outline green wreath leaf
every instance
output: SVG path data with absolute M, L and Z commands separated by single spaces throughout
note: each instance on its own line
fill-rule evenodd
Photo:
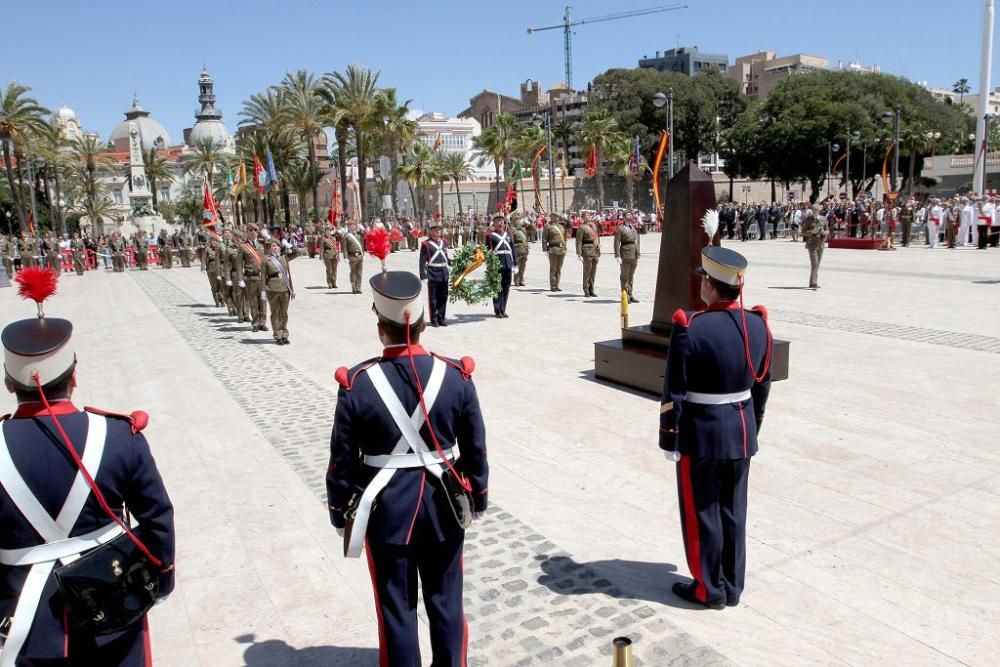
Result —
M 457 286 L 450 286 L 449 301 L 453 303 L 460 301 L 470 305 L 481 304 L 492 300 L 501 291 L 500 262 L 495 253 L 480 244 L 466 243 L 455 255 L 452 266 L 452 276 L 461 275 L 473 260 L 477 248 L 482 250 L 485 256 L 485 276 L 481 279 L 474 279 L 468 276 Z

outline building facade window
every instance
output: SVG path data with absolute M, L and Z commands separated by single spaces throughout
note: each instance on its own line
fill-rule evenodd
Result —
M 171 201 L 169 188 L 164 187 L 159 189 L 159 201 L 164 202 L 169 202 Z
M 123 205 L 124 202 L 122 190 L 120 189 L 115 189 L 112 191 L 114 203 L 118 205 Z

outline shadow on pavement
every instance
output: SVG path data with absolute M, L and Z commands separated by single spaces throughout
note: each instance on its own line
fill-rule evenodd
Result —
M 217 331 L 222 332 L 249 332 L 253 329 L 249 326 L 222 326 L 216 328 Z
M 590 298 L 588 299 L 581 299 L 581 303 L 594 304 L 613 304 L 620 303 L 620 301 L 616 299 L 600 299 Z
M 244 338 L 239 341 L 241 344 L 254 345 L 259 345 L 276 344 L 276 342 L 273 338 L 271 339 L 258 339 Z
M 978 281 L 973 281 L 973 284 L 986 284 L 984 285 L 1000 284 L 1000 280 L 980 280 Z
M 579 378 L 585 380 L 640 397 L 652 400 L 660 401 L 660 397 L 654 394 L 645 392 L 612 382 L 598 378 L 596 376 L 595 369 L 588 369 L 580 372 Z
M 280 640 L 255 641 L 254 635 L 244 635 L 236 638 L 237 643 L 250 644 L 245 651 L 243 657 L 247 667 L 272 667 L 296 665 L 303 667 L 322 667 L 335 665 L 339 667 L 369 667 L 378 664 L 379 657 L 378 650 L 374 648 L 323 646 L 314 646 L 297 649 Z
M 453 316 L 448 317 L 449 324 L 454 323 L 459 324 L 480 321 L 496 318 L 493 314 L 458 314 Z
M 178 307 L 195 308 L 214 308 L 215 306 L 211 304 L 196 303 L 198 304 L 179 304 Z
M 693 605 L 672 594 L 671 585 L 678 581 L 687 582 L 688 578 L 678 575 L 676 565 L 669 563 L 654 563 L 616 559 L 578 563 L 570 556 L 538 556 L 542 572 L 537 582 L 558 595 L 573 595 L 603 594 L 616 599 L 632 599 L 686 609 L 705 609 L 700 605 Z
M 768 289 L 789 290 L 812 290 L 812 288 L 805 286 L 768 286 Z

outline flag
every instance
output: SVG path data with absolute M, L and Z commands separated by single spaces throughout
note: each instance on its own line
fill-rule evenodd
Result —
M 592 146 L 585 165 L 585 173 L 587 178 L 591 178 L 596 175 L 598 166 L 597 163 L 597 159 L 596 146 Z
M 203 223 L 203 227 L 213 227 L 219 220 L 219 213 L 207 180 L 205 181 L 204 188 Z
M 442 146 L 442 141 L 441 134 L 439 131 L 436 136 L 435 140 L 433 144 L 433 150 L 436 151 L 440 150 Z
M 234 196 L 239 196 L 245 188 L 247 184 L 247 177 L 245 167 L 245 165 L 242 160 L 237 170 L 232 184 Z
M 267 180 L 267 174 L 257 155 L 254 153 L 254 165 L 253 184 L 260 194 L 264 193 Z
M 659 219 L 663 220 L 663 208 L 659 188 L 659 178 L 660 168 L 670 140 L 670 136 L 668 132 L 662 131 L 660 140 L 652 170 L 653 186 L 654 197 L 658 213 Z
M 267 184 L 267 189 L 270 190 L 278 186 L 278 178 L 272 154 L 268 146 L 266 154 L 268 183 Z
M 524 179 L 523 169 L 523 161 L 517 158 L 512 164 L 508 174 L 508 180 Z
M 29 211 L 29 215 L 27 223 L 27 227 L 29 232 L 33 237 L 37 233 L 35 232 L 33 212 Z

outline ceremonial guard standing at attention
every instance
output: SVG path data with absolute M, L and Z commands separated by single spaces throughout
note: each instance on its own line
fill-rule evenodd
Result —
M 36 241 L 33 235 L 26 232 L 22 232 L 21 239 L 19 244 L 21 264 L 21 269 L 31 268 L 37 265 L 35 254 L 36 248 Z
M 125 258 L 126 244 L 125 240 L 117 230 L 112 233 L 110 244 L 109 243 L 112 256 L 112 262 L 113 272 L 124 272 L 125 268 Z
M 74 234 L 71 242 L 72 258 L 74 269 L 77 275 L 83 275 L 85 270 L 86 262 L 86 249 L 83 240 L 79 239 L 79 234 Z
M 140 230 L 134 237 L 134 246 L 136 262 L 139 266 L 140 270 L 147 271 L 148 266 L 149 239 L 145 232 Z
M 811 268 L 810 269 L 809 287 L 813 289 L 819 289 L 818 280 L 818 273 L 827 239 L 829 235 L 829 224 L 827 218 L 821 214 L 821 208 L 815 204 L 806 211 L 802 220 L 802 235 L 809 255 Z
M 254 225 L 248 225 L 246 235 L 241 245 L 243 272 L 243 281 L 242 286 L 244 290 L 245 313 L 252 326 L 252 331 L 267 331 L 266 320 L 266 297 L 262 289 L 262 267 L 264 260 L 263 254 L 256 247 L 257 229 Z
M 10 240 L 4 234 L 0 234 L 0 260 L 8 277 L 13 275 L 13 258 L 14 243 Z
M 626 212 L 624 221 L 616 230 L 614 238 L 614 254 L 620 263 L 620 278 L 621 290 L 627 293 L 630 303 L 638 303 L 633 294 L 633 281 L 640 252 L 640 236 L 634 224 L 634 215 L 630 212 Z
M 322 237 L 322 258 L 326 271 L 326 275 L 327 287 L 333 289 L 337 288 L 337 273 L 340 255 L 340 243 L 335 233 L 334 229 L 328 227 L 324 231 Z
M 349 369 L 340 367 L 335 374 L 339 386 L 327 479 L 330 520 L 345 539 L 345 555 L 356 558 L 365 548 L 375 594 L 379 629 L 380 665 L 395 667 L 422 667 L 418 635 L 417 595 L 421 583 L 429 630 L 434 667 L 463 667 L 467 664 L 468 628 L 464 615 L 462 558 L 465 530 L 487 507 L 488 471 L 484 425 L 472 376 L 475 362 L 466 356 L 459 361 L 430 354 L 419 343 L 424 324 L 420 279 L 410 272 L 381 272 L 370 280 L 378 323 L 377 332 L 384 349 L 380 356 Z
M 358 236 L 358 228 L 357 223 L 352 223 L 348 226 L 348 230 L 343 236 L 343 252 L 349 263 L 351 288 L 353 294 L 358 294 L 362 293 L 361 285 L 363 268 L 363 260 L 364 248 L 361 241 Z
M 243 253 L 241 247 L 243 240 L 243 234 L 237 231 L 232 231 L 226 253 L 228 269 L 229 269 L 226 283 L 229 288 L 231 303 L 238 322 L 250 322 L 247 312 L 244 293 L 245 285 L 243 278 Z
M 738 604 L 745 585 L 747 492 L 750 459 L 758 450 L 757 438 L 764 416 L 771 381 L 770 366 L 772 342 L 765 309 L 760 305 L 746 311 L 742 306 L 742 287 L 748 261 L 740 254 L 729 249 L 711 246 L 702 250 L 701 297 L 708 307 L 694 314 L 679 310 L 674 314 L 661 408 L 659 445 L 670 461 L 676 461 L 683 539 L 693 583 L 674 583 L 673 592 L 683 599 L 717 609 Z
M 71 401 L 76 385 L 76 359 L 72 344 L 72 324 L 67 320 L 43 317 L 41 302 L 56 289 L 56 276 L 48 270 L 34 269 L 19 274 L 20 294 L 38 302 L 38 318 L 13 322 L 3 330 L 5 385 L 17 397 L 17 411 L 0 419 L 0 628 L 3 636 L 0 666 L 43 666 L 143 667 L 152 664 L 145 612 L 173 589 L 174 535 L 173 509 L 142 431 L 149 420 L 145 413 L 113 414 L 92 408 L 78 409 Z M 138 526 L 125 534 L 123 504 Z
M 523 225 L 520 220 L 514 227 L 513 234 L 513 244 L 517 259 L 517 272 L 513 279 L 514 286 L 525 286 L 524 279 L 525 270 L 530 248 L 526 228 L 527 221 L 525 220 Z
M 182 267 L 186 268 L 191 266 L 192 250 L 193 241 L 191 236 L 186 229 L 183 229 L 178 236 L 180 249 L 179 253 Z
M 499 260 L 501 284 L 499 293 L 492 300 L 496 318 L 509 318 L 506 311 L 513 274 L 513 270 L 516 265 L 517 261 L 512 239 L 506 230 L 506 221 L 502 215 L 496 215 L 493 220 L 493 229 L 485 241 L 488 249 L 493 251 Z
M 576 232 L 576 252 L 583 264 L 583 288 L 584 296 L 593 297 L 598 296 L 594 290 L 594 283 L 596 275 L 596 270 L 600 256 L 600 235 L 589 214 L 587 213 Z
M 161 269 L 171 269 L 173 260 L 172 247 L 172 242 L 170 237 L 167 233 L 165 229 L 161 229 L 157 241 Z
M 446 313 L 448 298 L 451 260 L 448 256 L 447 249 L 445 242 L 441 237 L 442 227 L 440 222 L 435 221 L 430 228 L 430 236 L 421 246 L 419 261 L 419 272 L 421 280 L 427 280 L 428 295 L 430 314 L 430 323 L 431 327 L 447 326 Z
M 565 230 L 557 214 L 553 214 L 543 231 L 542 240 L 542 251 L 548 255 L 550 272 L 550 291 L 555 292 L 561 291 L 560 286 L 561 272 L 566 252 L 566 241 Z
M 287 324 L 288 320 L 288 310 L 290 302 L 296 298 L 289 265 L 290 260 L 296 258 L 298 254 L 295 248 L 289 244 L 286 253 L 282 254 L 280 242 L 272 238 L 268 243 L 268 253 L 263 268 L 265 294 L 270 308 L 273 336 L 277 345 L 289 345 Z M 264 326 L 261 330 L 268 330 Z
M 58 274 L 62 272 L 62 257 L 59 242 L 55 234 L 50 233 L 48 237 L 43 242 L 43 246 L 45 250 L 47 265 L 48 269 Z

